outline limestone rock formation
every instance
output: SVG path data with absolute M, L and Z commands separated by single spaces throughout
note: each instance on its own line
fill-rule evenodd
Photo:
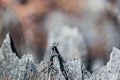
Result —
M 16 55 L 17 54 L 13 52 L 11 47 L 11 40 L 9 36 L 9 34 L 7 34 L 2 46 L 1 45 L 0 52 L 0 80 L 120 80 L 120 50 L 114 47 L 112 53 L 111 53 L 109 62 L 106 65 L 95 71 L 91 74 L 90 72 L 86 70 L 85 66 L 82 64 L 80 59 L 65 59 L 64 56 L 59 53 L 58 49 L 56 44 L 52 45 L 49 49 L 46 55 L 44 60 L 38 64 L 35 63 L 34 60 L 33 56 L 29 54 L 24 55 L 20 60 Z

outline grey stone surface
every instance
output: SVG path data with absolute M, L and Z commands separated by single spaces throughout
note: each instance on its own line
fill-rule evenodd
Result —
M 98 70 L 97 70 L 94 72 L 93 73 L 90 79 L 87 80 L 120 80 L 120 50 L 118 50 L 118 49 L 114 47 L 112 52 L 110 56 L 110 59 L 106 65 L 102 67 Z
M 6 38 L 3 43 L 2 47 L 0 49 L 0 80 L 70 80 L 68 79 L 73 80 L 81 80 L 82 76 L 81 69 L 81 63 L 80 59 L 72 60 L 68 61 L 64 59 L 63 59 L 61 55 L 56 53 L 57 52 L 51 49 L 55 47 L 56 46 L 50 47 L 50 48 L 48 52 L 48 56 L 46 57 L 44 61 L 43 60 L 40 64 L 36 64 L 34 61 L 34 59 L 31 54 L 28 54 L 24 55 L 20 60 L 16 55 L 16 54 L 12 52 L 9 34 L 7 34 Z M 58 58 L 60 57 L 61 59 Z
M 90 72 L 86 70 L 85 66 L 82 64 L 80 59 L 73 59 L 69 60 L 64 58 L 59 52 L 57 48 L 57 45 L 54 45 L 50 47 L 44 60 L 38 64 L 35 63 L 33 58 L 32 55 L 28 54 L 24 55 L 21 59 L 18 58 L 15 53 L 12 52 L 9 34 L 7 34 L 2 46 L 1 45 L 0 52 L 0 80 L 120 80 L 120 50 L 114 47 L 112 53 L 111 53 L 109 62 L 104 66 L 99 69 L 98 69 L 91 74 Z

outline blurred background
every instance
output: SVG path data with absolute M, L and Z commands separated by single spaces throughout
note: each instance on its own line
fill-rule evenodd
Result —
M 113 46 L 114 46 L 120 49 L 120 26 L 119 22 L 120 4 L 120 0 L 0 0 L 0 47 L 2 44 L 3 40 L 5 37 L 6 33 L 10 33 L 13 39 L 14 44 L 16 49 L 16 53 L 20 59 L 24 53 L 25 54 L 29 53 L 31 54 L 35 57 L 35 61 L 38 63 L 42 60 L 47 52 L 47 49 L 55 42 L 59 43 L 58 48 L 62 56 L 69 59 L 80 58 L 81 58 L 82 63 L 86 65 L 87 68 L 91 71 L 98 69 L 100 67 L 106 63 L 109 59 L 109 54 L 111 53 Z

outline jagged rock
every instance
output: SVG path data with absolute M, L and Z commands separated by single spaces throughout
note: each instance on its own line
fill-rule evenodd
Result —
M 118 49 L 114 47 L 112 53 L 111 53 L 109 62 L 104 66 L 102 67 L 98 70 L 97 70 L 94 72 L 93 73 L 90 79 L 87 80 L 120 80 L 120 50 L 118 50 Z
M 58 47 L 60 52 L 61 52 L 62 55 L 64 55 L 64 57 L 70 59 L 79 58 L 83 58 L 83 57 L 85 58 L 87 54 L 87 51 L 83 36 L 80 32 L 77 27 L 70 27 L 67 25 L 65 25 L 61 27 L 57 27 L 52 30 L 49 32 L 48 41 L 48 49 L 49 47 L 52 43 L 56 42 L 60 43 Z
M 36 66 L 33 60 L 34 60 L 32 56 L 33 55 L 28 54 L 23 56 L 22 59 L 19 59 L 16 55 L 16 54 L 12 52 L 11 46 L 10 43 L 10 38 L 8 33 L 6 37 L 6 38 L 3 43 L 2 47 L 0 49 L 0 57 L 1 55 L 0 60 L 0 80 L 32 80 L 33 75 L 35 75 L 37 73 Z
M 85 66 L 82 64 L 80 59 L 74 59 L 68 60 L 70 59 L 65 59 L 59 52 L 57 48 L 57 45 L 55 44 L 49 48 L 49 49 L 46 55 L 44 60 L 38 64 L 37 65 L 34 61 L 34 59 L 31 54 L 28 54 L 24 55 L 20 60 L 16 55 L 16 53 L 13 53 L 12 49 L 11 48 L 11 43 L 10 38 L 8 33 L 5 40 L 4 40 L 3 44 L 0 49 L 0 80 L 120 80 L 120 50 L 116 49 L 118 48 L 113 48 L 113 50 L 110 56 L 110 60 L 109 61 L 106 65 L 95 71 L 91 74 L 90 72 L 86 70 Z
M 81 61 L 80 59 L 72 60 L 68 61 L 63 58 L 58 52 L 58 49 L 56 52 L 56 46 L 52 46 L 49 50 L 48 55 L 49 56 L 44 59 L 47 59 L 43 61 L 39 64 L 36 64 L 34 61 L 34 59 L 31 54 L 28 54 L 24 55 L 20 60 L 16 55 L 16 54 L 12 52 L 9 34 L 7 34 L 6 38 L 3 43 L 2 47 L 0 49 L 0 80 L 70 80 L 80 80 L 82 79 L 81 66 Z M 55 52 L 54 50 L 55 48 Z
M 53 63 L 51 66 L 50 70 L 49 74 L 50 72 L 49 77 L 50 75 L 49 80 L 82 80 L 82 76 L 81 65 L 82 67 L 81 61 L 78 57 L 78 59 L 70 60 L 66 59 L 63 57 L 61 55 L 58 50 L 56 46 L 52 46 L 50 49 L 51 52 L 48 52 L 47 56 L 44 58 L 48 60 L 45 61 L 50 62 L 47 64 L 52 63 Z

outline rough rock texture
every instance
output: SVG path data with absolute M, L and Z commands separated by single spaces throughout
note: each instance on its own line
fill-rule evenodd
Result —
M 64 59 L 64 58 L 59 52 L 57 48 L 57 44 L 53 44 L 49 49 L 45 58 L 40 64 L 36 64 L 34 61 L 34 58 L 29 54 L 24 55 L 20 60 L 13 51 L 12 52 L 9 34 L 7 34 L 6 38 L 3 43 L 3 44 L 0 49 L 0 80 L 120 80 L 120 50 L 116 49 L 118 48 L 113 48 L 113 50 L 110 56 L 110 60 L 106 65 L 95 71 L 92 74 L 88 72 L 83 64 L 82 64 L 80 59 L 71 59 L 73 60 Z
M 80 32 L 79 32 L 77 27 L 70 27 L 67 25 L 66 25 L 62 27 L 58 27 L 54 29 L 51 31 L 50 31 L 48 39 L 48 45 L 49 47 L 52 43 L 56 42 L 60 43 L 58 47 L 60 52 L 61 52 L 61 55 L 64 55 L 65 58 L 74 59 L 74 58 L 78 58 L 82 57 L 81 58 L 86 56 L 87 55 L 87 51 L 83 36 Z
M 92 75 L 90 79 L 87 80 L 120 80 L 120 50 L 118 50 L 118 49 L 114 47 L 112 52 L 110 56 L 110 61 L 104 66 L 98 70 L 95 71 Z
M 49 50 L 48 52 L 48 56 L 46 57 L 44 61 L 43 60 L 40 64 L 36 64 L 34 61 L 34 59 L 31 54 L 24 55 L 20 60 L 16 55 L 16 54 L 12 52 L 9 34 L 7 34 L 6 38 L 3 43 L 2 47 L 0 49 L 0 80 L 69 80 L 67 79 L 76 80 L 81 80 L 82 78 L 81 67 L 81 63 L 80 59 L 72 60 L 68 61 L 63 59 L 61 55 L 58 52 L 56 46 L 52 46 Z

